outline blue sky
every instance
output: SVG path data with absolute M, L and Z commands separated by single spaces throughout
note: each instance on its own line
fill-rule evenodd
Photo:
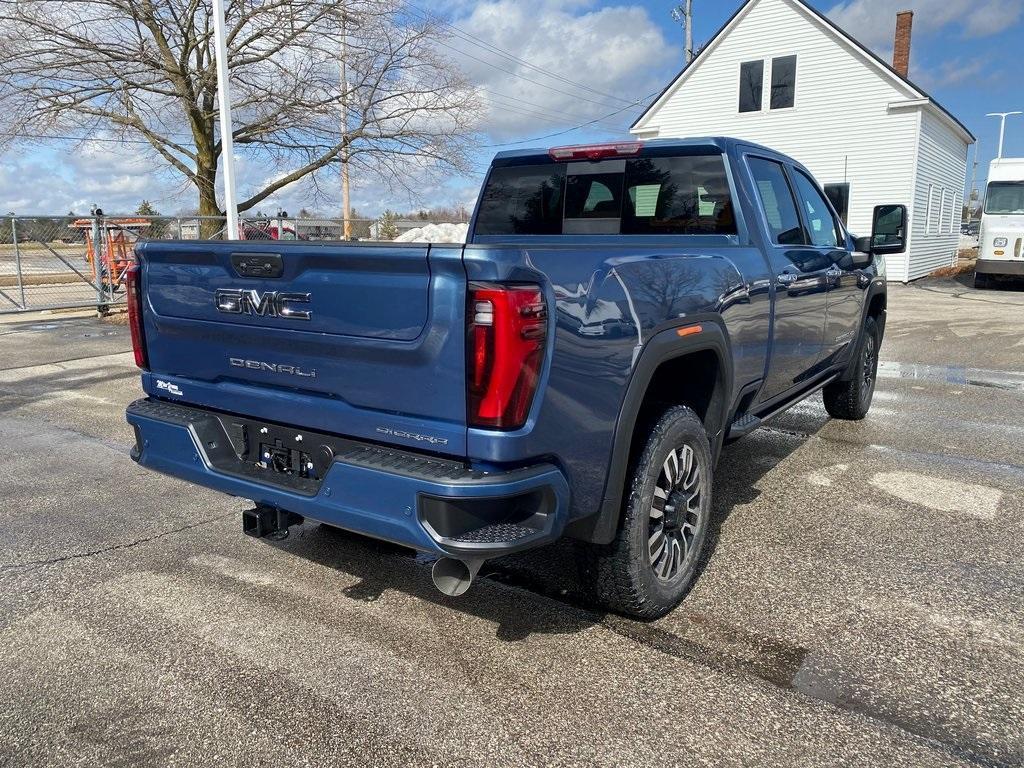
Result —
M 476 171 L 463 178 L 424 178 L 424 201 L 411 200 L 373 181 L 355 180 L 354 203 L 359 210 L 375 215 L 386 207 L 402 209 L 422 204 L 473 203 L 481 171 L 495 150 L 508 146 L 542 146 L 625 136 L 640 107 L 630 104 L 662 89 L 682 64 L 682 30 L 668 14 L 674 3 L 651 0 L 600 2 L 593 0 L 450 0 L 428 5 L 452 23 L 448 45 L 469 54 L 458 62 L 481 93 L 488 110 L 480 126 L 486 145 L 475 158 Z M 810 0 L 812 4 L 884 58 L 890 59 L 895 12 L 907 8 L 915 10 L 910 77 L 954 114 L 980 139 L 979 184 L 996 149 L 998 121 L 984 116 L 987 112 L 1024 109 L 1024 0 Z M 152 200 L 163 213 L 185 210 L 195 205 L 193 192 L 169 174 L 161 172 L 140 146 L 98 141 L 74 148 L 63 142 L 0 154 L 0 212 L 41 213 L 83 212 L 94 202 L 109 210 L 131 211 L 143 197 Z M 694 0 L 694 43 L 705 43 L 740 5 L 738 0 Z M 261 206 L 271 214 L 279 204 L 293 212 L 310 203 L 308 191 L 299 183 Z M 1024 157 L 1024 118 L 1008 120 L 1004 155 Z M 337 200 L 320 200 L 316 207 L 326 215 L 337 214 Z M 242 165 L 240 178 L 257 181 L 258 169 Z M 427 8 L 426 0 L 414 0 L 412 4 Z M 591 121 L 598 121 L 582 129 L 573 127 Z

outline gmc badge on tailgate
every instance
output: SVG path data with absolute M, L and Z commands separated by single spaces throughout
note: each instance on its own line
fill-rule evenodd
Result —
M 243 314 L 305 320 L 311 320 L 311 311 L 296 309 L 291 304 L 308 304 L 311 300 L 311 293 L 279 292 L 273 291 L 262 293 L 255 290 L 231 289 L 218 289 L 215 294 L 215 303 L 218 311 L 233 314 Z

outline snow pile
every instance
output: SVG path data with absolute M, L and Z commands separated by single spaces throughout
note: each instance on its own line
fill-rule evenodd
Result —
M 395 242 L 418 242 L 441 243 L 464 243 L 467 237 L 468 223 L 451 224 L 443 223 L 441 224 L 430 224 L 407 231 L 395 238 Z

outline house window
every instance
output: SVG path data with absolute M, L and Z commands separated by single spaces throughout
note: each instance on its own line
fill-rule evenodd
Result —
M 828 184 L 824 185 L 824 193 L 839 215 L 844 224 L 848 224 L 849 199 L 850 195 L 850 183 L 839 183 L 837 184 Z
M 764 70 L 764 61 L 756 61 L 742 62 L 740 72 L 739 103 L 739 112 L 753 112 L 762 110 L 762 101 Z
M 958 233 L 958 225 L 963 217 L 963 209 L 962 198 L 960 193 L 954 193 L 953 202 L 949 224 L 949 230 L 950 234 Z
M 925 221 L 925 233 L 928 235 L 934 234 L 934 218 L 937 207 L 935 197 L 936 190 L 934 184 L 929 184 L 928 191 L 928 196 L 927 209 Z
M 770 109 L 790 108 L 794 106 L 796 64 L 796 55 L 772 58 Z
M 940 198 L 939 217 L 936 223 L 935 230 L 937 234 L 943 234 L 944 223 L 947 219 L 947 190 L 943 188 L 940 194 Z

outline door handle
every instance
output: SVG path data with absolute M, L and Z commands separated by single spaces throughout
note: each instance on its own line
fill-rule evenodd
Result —
M 842 270 L 838 266 L 834 265 L 825 270 L 825 276 L 830 279 L 836 279 L 842 276 Z
M 795 273 L 783 272 L 778 275 L 777 278 L 778 282 L 784 285 L 789 285 L 796 282 L 799 278 L 799 275 Z

